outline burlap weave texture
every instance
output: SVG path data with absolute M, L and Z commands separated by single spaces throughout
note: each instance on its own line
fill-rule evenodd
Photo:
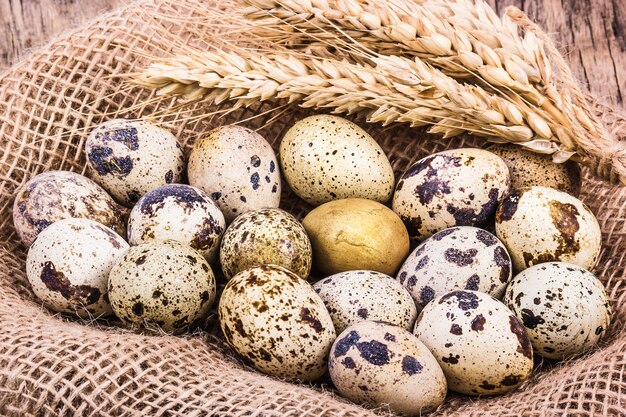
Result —
M 211 319 L 205 329 L 187 337 L 145 336 L 125 331 L 113 324 L 77 322 L 55 315 L 41 307 L 31 291 L 24 272 L 25 248 L 21 246 L 12 226 L 11 209 L 16 189 L 34 175 L 53 168 L 85 172 L 83 149 L 86 128 L 115 116 L 142 117 L 159 109 L 143 104 L 148 93 L 123 87 L 118 75 L 140 69 L 145 60 L 138 52 L 155 53 L 178 41 L 196 43 L 199 33 L 188 8 L 176 1 L 164 0 L 131 4 L 51 43 L 0 77 L 0 353 L 0 415 L 126 416 L 139 415 L 174 416 L 237 415 L 308 416 L 365 416 L 373 413 L 341 399 L 325 387 L 294 385 L 264 376 L 242 365 L 219 337 Z M 610 334 L 599 349 L 582 358 L 562 364 L 541 364 L 533 379 L 512 394 L 495 398 L 450 398 L 436 414 L 455 416 L 551 416 L 626 415 L 626 340 L 625 323 L 626 233 L 626 188 L 609 185 L 586 175 L 582 198 L 597 215 L 603 231 L 604 247 L 596 273 L 607 287 L 615 314 Z M 447 148 L 479 145 L 478 140 L 466 138 L 445 140 L 403 127 L 385 128 L 370 126 L 369 131 L 377 138 L 389 156 L 397 174 L 421 156 Z M 219 118 L 197 121 L 181 116 L 162 120 L 188 148 L 198 135 L 219 124 L 247 118 L 264 110 L 257 108 Z M 260 132 L 275 144 L 287 126 L 305 113 L 294 111 Z M 283 207 L 300 214 L 308 208 L 287 192 L 283 196 Z M 609 114 L 612 126 L 626 136 L 626 121 L 619 115 Z M 180 24 L 158 24 L 163 14 L 178 17 Z M 264 127 L 263 117 L 244 122 L 252 128 Z M 201 114 L 204 110 L 192 107 L 187 116 Z

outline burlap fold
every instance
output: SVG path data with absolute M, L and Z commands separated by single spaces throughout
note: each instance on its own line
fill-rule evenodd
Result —
M 206 328 L 186 337 L 143 336 L 106 323 L 77 322 L 55 315 L 41 307 L 31 290 L 24 273 L 25 248 L 21 246 L 12 226 L 11 209 L 16 188 L 36 174 L 53 168 L 84 172 L 85 164 L 83 149 L 86 128 L 115 116 L 142 117 L 159 110 L 145 103 L 147 93 L 125 87 L 116 75 L 139 70 L 143 62 L 142 53 L 161 53 L 177 41 L 198 44 L 198 29 L 187 2 L 163 1 L 134 3 L 103 17 L 39 50 L 0 78 L 0 400 L 0 415 L 129 416 L 134 415 L 183 416 L 225 415 L 320 416 L 365 416 L 374 413 L 339 398 L 328 387 L 289 384 L 260 374 L 242 365 L 225 345 L 210 319 Z M 562 364 L 541 364 L 535 376 L 520 389 L 506 396 L 479 399 L 453 396 L 434 414 L 462 416 L 502 415 L 507 416 L 623 415 L 626 408 L 625 349 L 626 345 L 624 291 L 626 251 L 626 189 L 609 185 L 586 175 L 582 198 L 599 218 L 603 233 L 604 245 L 597 273 L 609 291 L 615 313 L 610 333 L 600 348 L 585 357 Z M 403 127 L 383 129 L 372 125 L 368 128 L 387 152 L 397 174 L 415 160 L 427 154 L 452 147 L 480 145 L 476 139 L 464 138 L 445 140 Z M 173 130 L 187 148 L 199 134 L 219 124 L 241 120 L 263 111 L 262 107 L 237 112 L 222 118 L 194 119 L 208 110 L 190 105 L 189 112 L 170 119 L 157 119 Z M 275 145 L 286 127 L 305 112 L 289 112 L 276 123 L 263 127 L 267 116 L 247 121 L 245 125 L 259 129 Z M 283 207 L 301 215 L 308 208 L 287 192 L 283 196 Z M 626 132 L 624 118 L 615 114 L 606 114 L 614 128 Z M 159 23 L 163 14 L 178 17 L 179 24 Z

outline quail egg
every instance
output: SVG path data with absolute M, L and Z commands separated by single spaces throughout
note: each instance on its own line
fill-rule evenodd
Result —
M 319 378 L 326 372 L 329 350 L 336 336 L 331 318 L 319 297 L 308 283 L 286 269 L 273 265 L 265 265 L 241 271 L 228 282 L 220 299 L 218 311 L 221 329 L 229 345 L 261 372 L 290 380 L 309 381 Z
M 148 192 L 140 199 L 131 211 L 128 222 L 128 241 L 133 245 L 155 240 L 161 241 L 168 240 L 174 240 L 189 245 L 203 254 L 208 261 L 212 262 L 216 259 L 221 237 L 225 228 L 224 216 L 213 200 L 201 190 L 188 185 L 178 184 L 168 184 Z
M 348 327 L 337 339 L 332 346 L 329 361 L 329 370 L 332 381 L 342 395 L 355 402 L 373 406 L 388 405 L 393 411 L 406 415 L 420 415 L 439 406 L 444 401 L 447 391 L 446 379 L 437 361 L 425 345 L 408 331 L 388 324 L 372 321 L 363 321 Z
M 611 319 L 611 310 L 608 297 L 600 281 L 591 273 L 576 265 L 558 262 L 549 262 L 527 268 L 516 276 L 506 290 L 504 301 L 523 323 L 527 330 L 534 348 L 542 356 L 552 359 L 564 359 L 583 353 L 595 347 L 607 330 Z
M 575 162 L 570 160 L 566 162 L 557 164 L 553 162 L 551 155 L 541 154 L 528 150 L 518 145 L 510 144 L 493 144 L 486 149 L 502 158 L 509 168 L 511 176 L 511 188 L 517 189 L 530 186 L 543 186 L 555 188 L 575 196 L 579 195 L 581 187 L 581 173 L 580 166 Z
M 273 264 L 281 266 L 291 271 L 303 279 L 307 279 L 312 266 L 312 251 L 309 239 L 303 226 L 295 217 L 283 210 L 275 208 L 267 208 L 246 212 L 235 219 L 228 228 L 224 234 L 220 250 L 220 261 L 224 275 L 229 278 L 246 269 L 264 264 Z
M 250 129 L 241 126 L 231 125 L 216 128 L 200 139 L 194 146 L 189 157 L 188 174 L 190 184 L 203 190 L 213 198 L 224 214 L 227 223 L 231 223 L 236 216 L 248 211 L 266 207 L 278 207 L 280 202 L 281 188 L 280 175 L 275 154 L 269 143 L 261 135 Z
M 392 208 L 403 220 L 413 241 L 418 242 L 441 230 L 454 226 L 487 226 L 492 220 L 498 203 L 508 191 L 510 182 L 509 171 L 504 161 L 499 157 L 485 150 L 468 148 L 440 152 L 419 160 L 408 168 L 397 183 L 393 200 Z
M 114 265 L 110 272 L 109 285 L 109 296 L 112 308 L 118 318 L 129 327 L 148 330 L 154 332 L 162 331 L 175 334 L 181 333 L 198 324 L 206 317 L 215 297 L 216 285 L 213 273 L 205 258 L 198 252 L 187 245 L 174 241 L 144 243 L 133 247 Z
M 587 206 L 576 198 L 564 192 L 548 187 L 535 186 L 526 188 L 512 190 L 499 206 L 496 216 L 496 233 L 508 249 L 516 271 L 520 271 L 532 265 L 550 261 L 558 261 L 574 263 L 588 270 L 595 266 L 601 250 L 601 231 L 597 220 Z
M 362 271 L 348 271 L 336 274 L 319 281 L 312 286 L 324 302 L 331 316 L 337 333 L 341 333 L 347 327 L 360 321 L 369 320 L 382 321 L 412 331 L 417 314 L 415 304 L 409 293 L 395 280 L 389 276 L 378 272 L 360 270 Z
M 114 119 L 101 124 L 91 131 L 86 142 L 85 149 L 92 178 L 103 187 L 120 203 L 131 208 L 143 194 L 161 185 L 180 182 L 184 172 L 185 164 L 182 149 L 173 134 L 165 129 L 141 120 Z
M 16 231 L 25 245 L 30 246 L 40 232 L 56 221 L 67 218 L 85 218 L 97 221 L 123 236 L 125 235 L 125 226 L 124 213 L 108 194 L 105 190 L 89 179 L 76 173 L 67 171 L 50 171 L 35 176 L 22 187 L 17 192 L 13 208 L 13 219 Z
M 402 221 L 392 210 L 377 202 L 369 200 L 355 198 L 328 202 L 312 210 L 303 220 L 303 225 L 311 240 L 315 264 L 320 271 L 326 276 L 349 270 L 372 270 L 394 276 L 409 251 L 409 237 Z
M 112 312 L 107 291 L 109 272 L 118 258 L 124 255 L 129 246 L 122 238 L 109 228 L 95 221 L 82 218 L 67 218 L 54 223 L 41 232 L 29 250 L 26 262 L 26 272 L 34 292 L 45 306 L 55 311 L 74 314 L 80 317 L 87 318 L 110 315 Z
M 280 145 L 280 162 L 286 179 L 291 189 L 300 197 L 311 204 L 318 205 L 333 200 L 348 198 L 365 198 L 383 203 L 389 200 L 393 192 L 394 176 L 392 167 L 383 150 L 369 134 L 352 122 L 340 117 L 329 115 L 314 115 L 299 121 L 287 131 Z
M 457 290 L 445 294 L 435 299 L 423 309 L 417 321 L 414 333 L 432 352 L 442 368 L 450 389 L 464 394 L 475 395 L 493 395 L 510 391 L 527 379 L 533 369 L 533 353 L 529 337 L 523 325 L 504 304 L 488 295 L 480 292 L 463 290 Z
M 459 226 L 440 231 L 426 240 L 415 249 L 400 268 L 397 279 L 410 292 L 420 311 L 434 298 L 454 290 L 463 289 L 485 292 L 497 298 L 501 298 L 512 275 L 512 267 L 510 258 L 503 244 L 492 234 L 484 230 L 468 226 Z

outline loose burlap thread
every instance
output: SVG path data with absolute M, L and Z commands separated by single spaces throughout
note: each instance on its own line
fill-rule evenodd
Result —
M 113 323 L 76 321 L 56 315 L 42 307 L 30 289 L 24 270 L 26 250 L 19 242 L 12 224 L 11 209 L 16 189 L 37 174 L 53 168 L 85 172 L 83 149 L 87 128 L 113 117 L 143 117 L 169 104 L 165 101 L 150 105 L 148 93 L 124 87 L 117 75 L 139 70 L 144 61 L 141 54 L 161 53 L 178 41 L 190 43 L 200 42 L 192 10 L 173 0 L 135 3 L 101 18 L 39 50 L 0 78 L 0 303 L 0 414 L 20 416 L 128 416 L 137 415 L 180 416 L 228 415 L 317 416 L 368 416 L 374 412 L 340 399 L 327 385 L 297 385 L 267 377 L 241 364 L 219 336 L 212 318 L 203 329 L 184 337 L 140 335 L 124 330 Z M 626 408 L 626 364 L 625 299 L 626 255 L 626 188 L 606 184 L 586 174 L 582 198 L 597 216 L 603 232 L 603 251 L 595 272 L 605 285 L 612 301 L 614 316 L 608 337 L 595 351 L 575 360 L 558 364 L 541 363 L 531 380 L 509 395 L 491 398 L 471 398 L 452 395 L 435 414 L 454 416 L 558 416 L 621 415 Z M 397 175 L 423 155 L 450 148 L 481 145 L 477 139 L 466 137 L 446 140 L 404 127 L 385 128 L 366 126 L 388 154 Z M 210 111 L 194 104 L 186 112 L 160 121 L 172 130 L 188 149 L 198 135 L 220 124 L 242 120 L 265 111 L 262 106 L 229 114 L 222 118 L 192 118 Z M 245 121 L 245 125 L 257 129 L 275 145 L 288 125 L 307 113 L 298 110 L 286 114 L 269 126 L 263 125 L 270 115 Z M 626 137 L 626 120 L 606 107 L 597 106 L 603 118 L 611 121 L 610 129 Z M 283 195 L 283 207 L 300 215 L 309 208 L 287 191 Z M 162 15 L 170 15 L 169 21 L 159 23 Z

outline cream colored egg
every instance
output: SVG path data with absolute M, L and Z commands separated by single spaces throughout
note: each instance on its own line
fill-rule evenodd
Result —
M 581 173 L 580 166 L 575 162 L 570 160 L 566 162 L 557 164 L 552 161 L 552 156 L 533 152 L 518 145 L 510 144 L 493 144 L 486 149 L 502 158 L 509 168 L 511 176 L 511 188 L 520 188 L 532 186 L 544 186 L 558 189 L 575 196 L 579 195 L 581 187 Z
M 530 376 L 533 366 L 533 352 L 528 335 L 523 325 L 504 304 L 484 293 L 465 290 L 456 290 L 435 299 L 424 308 L 417 321 L 414 333 L 431 351 L 441 366 L 451 390 L 470 395 L 493 395 L 511 391 Z
M 224 234 L 220 249 L 220 261 L 223 273 L 227 279 L 246 269 L 265 264 L 272 264 L 284 267 L 304 279 L 308 278 L 312 263 L 312 250 L 310 242 L 305 230 L 301 223 L 292 215 L 283 210 L 275 208 L 268 208 L 245 212 L 233 221 Z
M 444 229 L 454 226 L 487 226 L 492 222 L 498 203 L 508 191 L 510 182 L 509 171 L 504 161 L 499 157 L 485 150 L 469 148 L 463 148 L 440 152 L 419 160 L 408 168 L 399 180 L 395 190 L 392 208 L 403 220 L 413 241 L 418 242 Z
M 107 286 L 111 269 L 117 260 L 125 254 L 129 246 L 123 239 L 112 230 L 95 221 L 81 218 L 67 218 L 54 223 L 41 232 L 29 250 L 26 262 L 26 272 L 34 292 L 47 308 L 60 312 L 69 313 L 86 318 L 111 315 L 112 310 L 108 300 Z
M 151 241 L 157 241 L 174 240 L 188 245 L 202 253 L 210 263 L 217 259 L 221 237 L 226 226 L 223 214 L 213 200 L 202 190 L 183 184 L 168 184 L 147 192 L 137 203 L 131 211 L 128 222 L 128 239 L 131 244 L 135 245 Z
M 504 301 L 508 306 L 523 323 L 530 337 L 532 345 L 541 356 L 552 359 L 570 358 L 588 351 L 596 346 L 608 329 L 611 318 L 611 309 L 608 297 L 600 281 L 591 273 L 576 265 L 558 262 L 548 262 L 525 269 L 513 279 L 505 294 Z
M 520 271 L 532 265 L 550 261 L 571 262 L 588 270 L 596 265 L 601 249 L 601 230 L 596 218 L 586 205 L 576 198 L 564 192 L 548 187 L 535 186 L 512 191 L 501 203 L 496 214 L 496 233 L 508 249 L 516 271 Z
M 340 117 L 329 115 L 318 115 L 308 117 L 299 121 L 287 131 L 280 145 L 280 162 L 286 179 L 291 189 L 300 197 L 311 204 L 318 205 L 333 200 L 349 198 L 363 198 L 383 202 L 388 201 L 392 194 L 394 183 L 394 174 L 390 163 L 382 149 L 370 135 L 354 123 Z
M 412 331 L 417 314 L 415 304 L 410 294 L 398 282 L 388 275 L 373 271 L 356 270 L 339 273 L 323 279 L 312 285 L 315 290 L 322 299 L 331 316 L 337 333 L 341 333 L 346 328 L 358 322 L 366 320 L 382 321 Z
M 104 188 L 120 203 L 131 208 L 143 194 L 161 185 L 180 182 L 185 166 L 184 156 L 181 147 L 172 133 L 165 129 L 141 120 L 114 119 L 101 124 L 90 132 L 85 145 L 85 149 L 91 177 Z
M 400 283 L 410 292 L 420 312 L 432 299 L 451 291 L 464 289 L 479 291 L 501 298 L 508 283 L 512 276 L 512 267 L 511 260 L 503 244 L 492 234 L 484 230 L 468 226 L 459 226 L 446 229 L 433 235 L 417 247 L 404 262 L 397 276 Z
M 342 395 L 355 402 L 371 406 L 388 405 L 393 411 L 406 415 L 420 415 L 434 409 L 444 402 L 447 391 L 446 380 L 441 368 L 435 358 L 424 344 L 408 331 L 385 323 L 370 321 L 363 321 L 349 327 L 339 335 L 331 350 L 329 361 L 329 370 L 332 381 Z
M 409 236 L 401 220 L 392 210 L 375 201 L 354 198 L 328 202 L 312 210 L 303 220 L 303 225 L 311 240 L 314 261 L 317 267 L 323 274 L 328 275 L 351 270 L 372 270 L 394 276 L 409 251 Z
M 176 334 L 187 331 L 204 320 L 215 298 L 216 286 L 214 275 L 208 263 L 201 254 L 187 245 L 174 241 L 151 242 L 132 247 L 111 269 L 109 283 L 109 298 L 114 312 L 126 325 L 132 328 L 154 332 L 164 332 Z
M 218 311 L 221 328 L 228 344 L 257 369 L 267 374 L 291 380 L 308 381 L 318 379 L 326 372 L 329 350 L 336 336 L 331 318 L 326 310 L 322 301 L 309 284 L 291 272 L 281 267 L 272 265 L 266 265 L 245 270 L 236 275 L 228 282 L 220 299 Z
M 251 210 L 268 207 L 279 207 L 281 191 L 281 180 L 276 157 L 270 145 L 261 135 L 250 129 L 241 126 L 231 125 L 214 129 L 200 139 L 194 146 L 189 157 L 188 174 L 190 184 L 204 191 L 213 198 L 224 214 L 227 223 L 232 222 L 236 216 Z
M 16 192 L 13 209 L 13 221 L 17 233 L 26 246 L 30 246 L 40 232 L 56 221 L 67 218 L 85 218 L 97 221 L 105 226 L 109 227 L 122 236 L 126 235 L 124 213 L 107 192 L 91 180 L 74 172 L 64 171 L 50 171 L 35 176 Z

